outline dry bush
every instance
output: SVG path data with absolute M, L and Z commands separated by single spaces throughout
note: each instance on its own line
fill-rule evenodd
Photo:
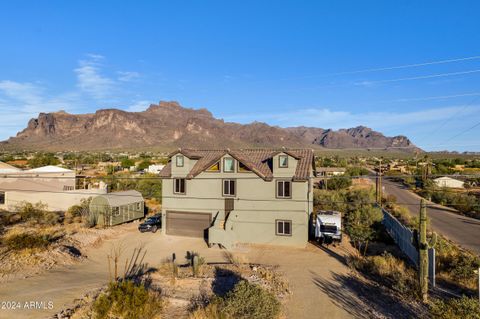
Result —
M 440 300 L 435 300 L 431 303 L 430 310 L 431 314 L 433 318 L 444 319 L 480 319 L 480 306 L 479 301 L 475 298 L 469 298 L 464 296 L 461 298 L 451 298 L 446 301 Z
M 235 254 L 231 252 L 227 251 L 226 250 L 223 254 L 224 258 L 231 264 L 235 266 L 239 267 L 242 265 L 249 264 L 248 259 L 245 255 Z
M 234 286 L 233 290 L 229 291 L 224 297 L 215 296 L 207 306 L 196 310 L 191 314 L 190 319 L 249 319 L 253 318 L 258 319 L 273 319 L 278 318 L 281 310 L 281 304 L 273 293 L 269 292 L 260 286 L 249 282 L 245 280 L 241 280 Z
M 190 314 L 189 319 L 230 319 L 221 311 L 219 306 L 217 302 L 213 302 L 204 307 L 205 308 L 200 308 L 194 311 Z
M 13 251 L 30 250 L 33 252 L 46 249 L 52 244 L 64 236 L 64 233 L 54 227 L 49 227 L 45 228 L 36 229 L 35 233 L 26 230 L 22 228 L 13 228 L 9 230 L 7 234 L 4 235 L 1 241 L 2 245 Z
M 93 308 L 94 318 L 102 319 L 113 318 L 136 319 L 136 318 L 149 319 L 158 317 L 164 307 L 164 303 L 161 297 L 158 293 L 149 290 L 142 284 L 136 284 L 135 282 L 127 280 L 128 281 L 114 282 L 110 283 L 105 293 L 99 296 L 93 304 Z
M 412 296 L 418 296 L 418 282 L 416 273 L 414 269 L 406 265 L 404 261 L 395 257 L 388 253 L 383 253 L 382 255 L 365 257 L 351 256 L 349 263 L 352 267 L 364 273 L 371 278 L 381 283 L 391 287 L 395 290 L 401 293 Z
M 267 282 L 270 291 L 277 295 L 280 294 L 284 295 L 285 294 L 289 294 L 290 292 L 288 281 L 276 272 L 274 270 L 267 268 L 261 267 L 257 269 L 257 271 L 260 277 Z

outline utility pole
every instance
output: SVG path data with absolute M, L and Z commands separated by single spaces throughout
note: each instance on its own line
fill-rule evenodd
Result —
M 376 195 L 377 205 L 378 203 L 381 207 L 382 205 L 382 157 L 379 162 L 379 166 L 378 171 L 376 177 Z

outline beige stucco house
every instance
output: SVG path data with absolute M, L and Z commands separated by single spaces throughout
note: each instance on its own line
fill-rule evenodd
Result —
M 197 150 L 185 149 L 171 153 L 169 161 L 160 174 L 163 179 L 162 195 L 163 231 L 168 235 L 179 235 L 205 238 L 209 244 L 219 244 L 229 249 L 237 243 L 251 243 L 303 246 L 308 242 L 309 217 L 313 210 L 313 179 L 315 171 L 313 150 L 307 149 L 283 149 L 279 150 L 263 149 L 237 150 Z
M 47 205 L 47 209 L 51 211 L 65 211 L 70 207 L 79 203 L 83 199 L 102 194 L 107 192 L 106 188 L 102 189 L 77 189 L 76 184 L 76 173 L 72 170 L 67 169 L 55 166 L 48 166 L 27 170 L 12 169 L 2 165 L 2 170 L 0 170 L 0 209 L 10 210 L 14 210 L 23 202 L 37 203 L 40 202 Z

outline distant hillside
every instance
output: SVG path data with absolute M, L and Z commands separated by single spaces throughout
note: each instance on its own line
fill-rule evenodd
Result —
M 9 140 L 0 143 L 0 147 L 8 149 L 71 150 L 138 149 L 184 147 L 206 148 L 247 147 L 306 147 L 339 149 L 348 148 L 380 148 L 399 147 L 413 150 L 417 149 L 406 136 L 387 137 L 380 133 L 363 126 L 335 131 L 318 128 L 304 127 L 282 128 L 257 122 L 245 125 L 227 122 L 214 118 L 208 110 L 184 108 L 176 102 L 161 102 L 157 105 L 151 105 L 147 110 L 140 112 L 128 112 L 116 109 L 101 109 L 92 114 L 75 115 L 64 112 L 40 113 L 38 117 L 30 120 L 27 127 Z

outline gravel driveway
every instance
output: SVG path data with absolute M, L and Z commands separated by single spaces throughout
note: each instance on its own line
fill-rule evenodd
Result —
M 132 224 L 124 233 L 103 243 L 100 247 L 92 248 L 86 252 L 88 259 L 81 263 L 47 272 L 38 276 L 7 283 L 0 288 L 0 301 L 5 302 L 10 301 L 20 305 L 20 310 L 0 310 L 0 318 L 47 318 L 89 291 L 107 283 L 109 277 L 107 255 L 115 244 L 117 248 L 120 244 L 124 251 L 119 265 L 124 265 L 126 257 L 132 255 L 135 248 L 142 246 L 146 253 L 145 260 L 151 268 L 160 265 L 163 260 L 175 252 L 178 258 L 184 258 L 186 251 L 196 251 L 206 258 L 207 262 L 224 262 L 223 250 L 215 247 L 209 249 L 203 240 L 191 238 L 168 236 L 157 233 L 139 233 L 136 229 L 136 225 Z M 309 245 L 306 249 L 278 247 L 244 246 L 237 249 L 238 253 L 246 255 L 250 262 L 279 265 L 279 270 L 285 274 L 291 285 L 292 295 L 287 307 L 288 318 L 349 318 L 357 315 L 348 308 L 363 308 L 362 302 L 347 290 L 346 297 L 351 298 L 351 305 L 346 305 L 338 302 L 338 298 L 332 298 L 328 289 L 325 288 L 338 286 L 337 278 L 348 276 L 349 270 L 344 264 L 340 255 Z M 25 309 L 26 302 L 31 306 L 38 309 Z M 53 306 L 50 310 L 49 302 L 53 302 Z M 37 304 L 30 304 L 31 300 Z

